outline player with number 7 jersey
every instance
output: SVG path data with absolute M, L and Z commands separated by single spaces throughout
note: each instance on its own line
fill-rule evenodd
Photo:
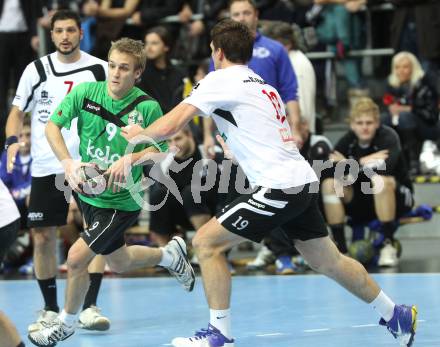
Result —
M 31 155 L 33 159 L 31 171 L 33 177 L 41 177 L 64 172 L 61 165 L 54 155 L 44 135 L 44 129 L 49 118 L 66 95 L 76 86 L 83 82 L 96 81 L 104 81 L 107 76 L 107 62 L 81 51 L 79 60 L 67 64 L 60 61 L 57 56 L 58 52 L 51 53 L 36 60 L 28 65 L 22 75 L 20 81 L 13 104 L 23 112 L 31 112 Z M 75 122 L 69 130 L 63 130 L 63 136 L 67 139 L 66 144 L 75 159 L 79 159 L 78 148 L 79 140 L 76 130 Z
M 35 273 L 44 301 L 44 305 L 36 321 L 28 326 L 28 332 L 38 331 L 51 322 L 59 310 L 56 285 L 57 265 L 56 248 L 57 226 L 66 225 L 71 196 L 58 189 L 54 183 L 58 174 L 63 175 L 65 170 L 53 153 L 44 134 L 49 117 L 63 99 L 75 86 L 87 81 L 104 81 L 107 76 L 107 63 L 80 50 L 80 42 L 82 37 L 81 20 L 76 12 L 68 10 L 59 10 L 51 18 L 51 38 L 56 51 L 40 58 L 29 64 L 22 73 L 6 126 L 7 164 L 8 171 L 14 167 L 14 159 L 20 145 L 17 142 L 26 112 L 31 114 L 31 155 L 32 159 L 31 172 L 32 177 L 27 219 L 27 226 L 32 229 L 34 252 Z M 88 298 L 84 304 L 83 313 L 96 312 L 96 303 L 105 263 L 97 257 L 94 263 L 92 281 Z M 74 159 L 79 159 L 78 148 L 79 141 L 75 123 L 70 131 L 63 129 L 63 135 Z M 82 325 L 89 330 L 107 330 L 111 323 L 105 316 L 95 314 L 89 324 Z

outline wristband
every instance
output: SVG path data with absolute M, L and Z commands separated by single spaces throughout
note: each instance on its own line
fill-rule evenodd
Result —
M 18 143 L 18 137 L 14 135 L 12 136 L 10 136 L 6 139 L 5 144 L 5 150 L 7 150 L 9 146 L 15 143 Z

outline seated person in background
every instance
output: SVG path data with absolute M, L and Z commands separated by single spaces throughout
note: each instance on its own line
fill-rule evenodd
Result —
M 146 93 L 156 99 L 164 113 L 168 112 L 182 100 L 183 90 L 186 76 L 183 72 L 172 64 L 169 58 L 169 53 L 172 47 L 172 40 L 168 31 L 165 27 L 160 26 L 150 29 L 145 36 L 145 49 L 147 57 L 147 62 L 145 70 L 141 76 L 141 80 L 138 86 Z
M 188 126 L 172 137 L 168 142 L 170 147 L 174 146 L 179 148 L 179 152 L 175 155 L 174 160 L 180 166 L 185 167 L 177 172 L 170 170 L 169 175 L 171 180 L 174 181 L 182 198 L 183 206 L 168 188 L 162 184 L 157 182 L 150 188 L 150 203 L 151 207 L 150 218 L 150 231 L 153 241 L 159 246 L 166 245 L 171 238 L 182 230 L 197 230 L 205 223 L 210 220 L 215 213 L 219 202 L 218 185 L 218 180 L 215 176 L 215 183 L 211 189 L 204 191 L 203 188 L 207 181 L 212 182 L 212 177 L 209 175 L 217 175 L 218 171 L 212 172 L 203 162 L 203 156 L 196 143 Z M 194 200 L 200 192 L 200 203 Z M 160 206 L 163 202 L 163 205 L 159 208 L 153 208 Z M 185 166 L 183 165 L 187 162 L 190 162 Z
M 418 60 L 412 53 L 406 52 L 400 52 L 393 57 L 391 71 L 388 81 L 387 89 L 383 99 L 384 104 L 387 108 L 386 112 L 382 117 L 382 123 L 391 126 L 395 127 L 400 136 L 404 153 L 410 166 L 411 174 L 417 174 L 419 171 L 419 157 L 423 141 L 426 140 L 438 141 L 440 137 L 438 98 L 436 90 L 429 81 Z
M 19 138 L 20 147 L 15 160 L 13 169 L 11 173 L 7 173 L 7 151 L 4 151 L 1 156 L 0 167 L 0 178 L 6 186 L 10 192 L 20 212 L 21 218 L 21 228 L 23 229 L 27 228 L 27 210 L 31 184 L 31 164 L 30 147 L 31 135 L 30 118 L 26 116 Z
M 395 220 L 411 210 L 414 202 L 411 182 L 409 178 L 407 167 L 402 153 L 398 136 L 392 128 L 380 124 L 379 107 L 369 98 L 361 98 L 354 106 L 350 115 L 350 130 L 339 140 L 335 147 L 335 151 L 330 155 L 331 160 L 337 165 L 334 178 L 327 178 L 321 183 L 325 215 L 339 249 L 343 254 L 347 252 L 344 233 L 344 224 L 347 215 L 352 218 L 354 224 L 367 223 L 376 218 L 382 223 L 381 230 L 385 239 L 379 255 L 378 266 L 394 266 L 398 265 L 397 251 L 393 244 L 394 237 L 397 227 Z M 342 177 L 346 171 L 338 174 L 338 166 L 351 165 L 349 176 Z

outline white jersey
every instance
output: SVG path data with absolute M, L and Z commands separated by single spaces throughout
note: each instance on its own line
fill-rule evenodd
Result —
M 60 163 L 54 154 L 45 136 L 45 127 L 48 120 L 58 105 L 72 88 L 83 82 L 105 80 L 107 76 L 107 62 L 81 51 L 81 58 L 73 63 L 66 64 L 59 61 L 56 52 L 45 56 L 29 64 L 21 76 L 13 103 L 23 112 L 31 112 L 31 155 L 33 159 L 31 170 L 33 177 L 41 177 L 64 172 Z M 69 130 L 63 128 L 62 133 L 68 149 L 74 159 L 79 159 L 79 140 L 75 120 Z
M 282 189 L 299 186 L 317 181 L 317 177 L 308 163 L 300 154 L 293 140 L 283 104 L 277 91 L 246 66 L 242 65 L 236 65 L 209 73 L 194 89 L 191 95 L 183 101 L 196 107 L 205 115 L 212 116 L 221 134 L 252 185 L 276 189 Z
M 312 133 L 315 133 L 316 129 L 316 112 L 315 108 L 316 94 L 316 78 L 315 71 L 311 62 L 303 52 L 298 50 L 289 52 L 289 57 L 297 77 L 298 87 L 298 97 L 300 112 L 302 117 L 307 119 L 309 124 L 309 128 Z
M 0 228 L 1 228 L 11 223 L 20 218 L 20 214 L 18 209 L 8 189 L 5 185 L 1 179 L 0 182 L 0 212 L 1 210 L 0 219 Z

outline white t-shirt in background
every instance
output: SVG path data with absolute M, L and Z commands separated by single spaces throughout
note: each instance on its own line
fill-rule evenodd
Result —
M 104 80 L 107 76 L 107 62 L 81 51 L 81 57 L 77 62 L 66 64 L 59 61 L 56 52 L 40 58 L 47 78 L 46 82 L 40 82 L 40 76 L 34 62 L 30 63 L 22 74 L 13 102 L 22 112 L 31 112 L 31 150 L 32 162 L 31 171 L 33 177 L 41 177 L 64 172 L 61 164 L 55 156 L 45 136 L 45 128 L 48 120 L 58 105 L 71 90 L 80 83 L 99 80 Z M 76 119 L 72 123 L 70 130 L 63 128 L 62 133 L 68 149 L 74 159 L 79 159 L 79 138 L 77 134 Z

